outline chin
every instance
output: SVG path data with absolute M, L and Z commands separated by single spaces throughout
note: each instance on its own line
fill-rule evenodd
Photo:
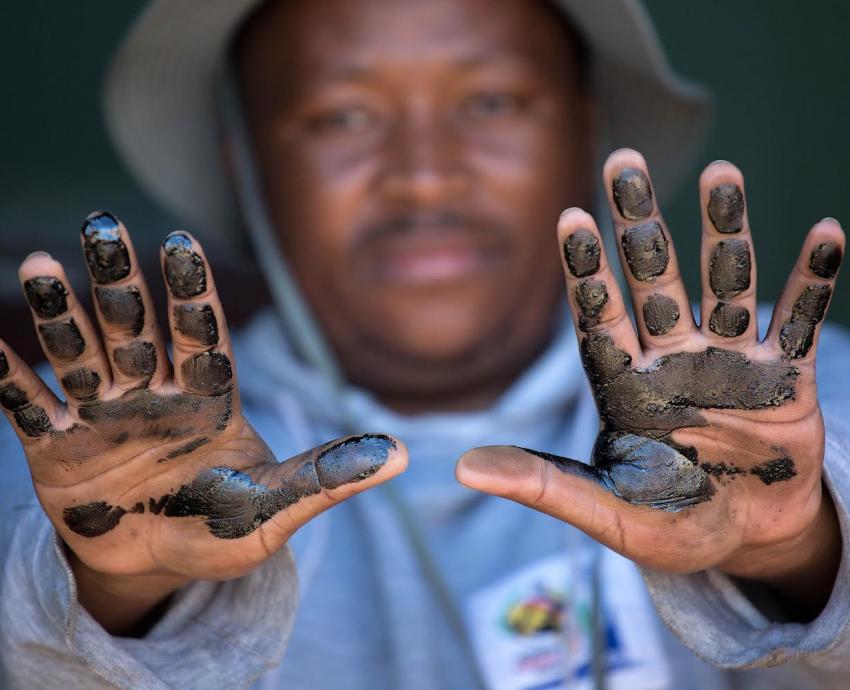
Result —
M 387 345 L 401 353 L 407 353 L 409 358 L 435 362 L 451 361 L 464 358 L 483 349 L 497 347 L 494 337 L 504 319 L 502 311 L 493 305 L 505 305 L 504 301 L 491 295 L 486 299 L 465 299 L 459 295 L 444 295 L 438 299 L 434 298 L 415 300 L 415 304 L 389 305 L 381 322 L 392 325 L 387 329 L 382 329 L 382 339 Z

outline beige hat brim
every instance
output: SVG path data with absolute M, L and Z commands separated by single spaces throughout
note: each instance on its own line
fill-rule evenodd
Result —
M 243 21 L 264 0 L 157 0 L 149 5 L 131 28 L 108 71 L 104 92 L 105 117 L 114 145 L 141 185 L 158 201 L 195 229 L 216 233 L 225 241 L 239 228 L 236 201 L 222 163 L 217 115 L 217 84 L 231 38 Z M 599 105 L 597 151 L 600 161 L 615 147 L 629 146 L 643 152 L 650 165 L 658 192 L 672 189 L 701 149 L 710 121 L 710 100 L 704 89 L 675 75 L 669 66 L 647 13 L 637 0 L 559 0 L 555 2 L 584 36 L 592 55 L 592 86 Z

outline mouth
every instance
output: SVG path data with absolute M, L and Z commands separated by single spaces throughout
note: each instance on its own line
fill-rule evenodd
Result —
M 442 228 L 438 230 L 425 228 L 388 236 L 362 248 L 361 259 L 362 275 L 371 281 L 398 286 L 419 287 L 440 285 L 466 281 L 498 269 L 508 257 L 509 249 L 504 240 L 462 228 Z

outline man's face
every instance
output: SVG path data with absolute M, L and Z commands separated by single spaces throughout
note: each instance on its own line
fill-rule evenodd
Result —
M 312 308 L 350 378 L 401 409 L 481 405 L 500 391 L 542 350 L 551 335 L 563 289 L 554 225 L 563 207 L 588 204 L 592 179 L 588 103 L 580 86 L 574 41 L 549 7 L 527 0 L 272 0 L 255 15 L 242 32 L 236 50 L 243 96 L 267 203 L 285 253 Z

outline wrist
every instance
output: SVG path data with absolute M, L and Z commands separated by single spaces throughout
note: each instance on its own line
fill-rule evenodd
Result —
M 162 615 L 164 607 L 170 597 L 191 580 L 183 576 L 168 574 L 121 575 L 102 573 L 92 569 L 77 557 L 73 551 L 66 546 L 66 554 L 76 582 L 78 602 L 107 632 L 116 636 L 139 637 L 144 635 Z
M 813 620 L 826 604 L 832 591 L 842 554 L 842 538 L 837 514 L 831 497 L 826 488 L 822 487 L 819 507 L 810 525 L 794 538 L 780 544 L 749 552 L 744 559 L 738 559 L 739 567 L 719 568 L 725 573 L 766 585 L 775 591 L 788 605 L 789 610 L 802 620 Z

